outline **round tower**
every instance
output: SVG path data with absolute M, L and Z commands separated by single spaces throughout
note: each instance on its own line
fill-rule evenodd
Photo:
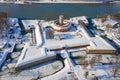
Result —
M 61 32 L 66 32 L 70 30 L 71 29 L 71 25 L 66 19 L 65 21 L 62 14 L 61 16 L 60 14 L 59 19 L 55 20 L 52 26 L 52 29 L 53 27 L 54 31 Z
M 60 15 L 59 18 L 59 24 L 62 25 L 63 25 L 63 20 L 64 22 L 63 15 Z

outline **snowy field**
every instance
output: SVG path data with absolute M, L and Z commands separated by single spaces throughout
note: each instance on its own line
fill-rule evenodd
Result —
M 62 69 L 64 66 L 62 62 L 63 61 L 56 60 L 52 60 L 48 62 L 45 62 L 41 64 L 35 66 L 27 69 L 15 72 L 14 69 L 14 67 L 18 59 L 18 57 L 20 53 L 18 52 L 14 52 L 16 53 L 12 53 L 12 56 L 13 58 L 10 62 L 9 58 L 3 67 L 2 70 L 2 72 L 0 74 L 0 80 L 32 80 L 36 79 L 50 75 L 51 75 Z
M 71 59 L 77 64 L 79 64 L 75 66 L 75 68 L 78 72 L 78 76 L 79 75 L 85 76 L 85 72 L 88 72 L 88 74 L 86 78 L 86 80 L 93 80 L 94 77 L 97 77 L 98 79 L 99 80 L 120 80 L 120 60 L 119 58 L 120 56 L 106 54 L 104 55 L 95 54 L 97 55 L 93 54 L 86 54 L 86 56 L 82 57 L 81 57 L 78 59 Z M 77 56 L 72 56 L 75 57 Z M 77 53 L 79 53 L 78 51 Z

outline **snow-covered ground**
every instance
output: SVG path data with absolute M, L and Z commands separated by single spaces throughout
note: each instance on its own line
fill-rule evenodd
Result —
M 106 21 L 102 22 L 102 19 L 100 18 L 99 19 L 92 19 L 94 25 L 96 28 L 100 30 L 104 30 L 100 33 L 100 35 L 103 35 L 104 36 L 106 35 L 106 36 L 108 39 L 113 40 L 116 44 L 118 46 L 118 49 L 120 47 L 120 40 L 119 40 L 119 37 L 120 37 L 119 35 L 120 35 L 120 33 L 119 33 L 119 26 L 120 25 L 118 20 L 115 20 L 110 18 L 109 19 L 106 19 Z M 105 26 L 110 25 L 111 27 L 108 28 Z M 98 34 L 99 34 L 99 33 Z
M 52 60 L 48 62 L 45 62 L 41 64 L 37 65 L 27 69 L 15 72 L 14 69 L 15 66 L 18 60 L 21 53 L 22 52 L 17 52 L 11 53 L 11 58 L 8 59 L 2 69 L 0 73 L 0 80 L 27 80 L 38 79 L 42 78 L 42 80 L 71 80 L 77 78 L 75 79 L 88 80 L 93 80 L 91 79 L 95 77 L 94 76 L 98 77 L 101 80 L 109 80 L 107 79 L 115 80 L 119 79 L 120 75 L 116 75 L 116 77 L 113 76 L 114 66 L 118 67 L 118 71 L 120 66 L 120 59 L 118 59 L 119 64 L 117 63 L 116 65 L 117 60 L 117 56 L 113 54 L 112 55 L 108 54 L 86 54 L 85 49 L 85 48 L 76 49 L 78 48 L 75 49 L 67 50 L 68 49 L 63 49 L 63 52 L 61 51 L 65 56 L 64 65 L 63 62 L 56 60 Z M 56 48 L 56 44 L 61 47 L 62 45 L 62 48 L 65 44 L 69 44 L 69 46 L 75 45 L 79 45 L 84 43 L 88 43 L 90 40 L 89 38 L 89 40 L 85 37 L 85 33 L 82 33 L 85 31 L 80 30 L 80 36 L 76 36 L 73 30 L 69 31 L 71 32 L 60 33 L 62 32 L 57 32 L 56 31 L 55 36 L 63 36 L 67 39 L 63 40 L 46 40 L 46 41 L 43 47 L 48 47 L 55 46 Z M 70 51 L 73 55 L 74 53 L 73 57 L 82 56 L 79 58 L 84 57 L 85 57 L 85 61 L 86 59 L 90 64 L 85 68 L 84 69 L 84 65 L 75 65 L 73 61 L 70 57 Z M 15 38 L 14 39 L 10 39 L 11 34 L 9 34 L 9 38 L 8 39 L 10 45 L 14 46 L 17 39 L 19 37 L 20 31 L 21 30 L 17 29 L 14 34 Z M 36 46 L 34 45 L 28 51 L 29 56 L 25 56 L 28 58 L 32 58 L 30 59 L 32 60 L 34 56 L 40 57 L 41 54 L 37 55 L 33 54 L 37 52 L 35 51 L 39 49 L 34 47 Z M 22 38 L 23 43 L 30 42 L 31 38 L 31 34 L 29 33 Z M 103 45 L 102 41 L 100 44 L 99 39 L 101 39 L 97 37 L 96 41 L 97 41 L 102 49 L 109 48 L 109 46 Z M 85 74 L 87 70 L 89 73 L 89 74 L 85 79 Z M 94 64 L 91 63 L 92 58 L 94 60 L 95 58 L 95 62 Z M 9 48 L 3 49 L 8 51 L 12 50 Z M 45 26 L 47 26 L 47 24 L 45 25 L 41 24 L 42 28 Z M 38 35 L 35 37 L 39 36 L 38 38 L 40 39 L 40 37 L 42 35 Z M 95 45 L 97 46 L 99 45 L 97 45 L 92 41 Z M 33 51 L 32 56 L 31 55 L 32 50 Z M 40 31 L 38 30 L 36 33 L 37 33 Z M 93 38 L 91 38 L 91 40 L 95 39 Z M 43 39 L 40 40 L 37 41 L 39 42 Z M 79 64 L 81 60 L 79 59 Z M 78 22 L 77 19 L 76 22 Z M 28 23 L 27 25 L 29 26 Z M 44 33 L 43 36 L 44 38 Z M 67 35 L 69 34 L 70 36 Z M 53 43 L 55 44 L 50 44 Z M 77 54 L 79 54 L 80 52 L 80 55 Z M 48 54 L 50 54 L 49 52 Z M 74 54 L 75 52 L 76 54 Z M 120 57 L 119 55 L 118 57 Z M 72 38 L 74 39 L 71 39 Z M 72 40 L 69 40 L 70 39 Z
M 16 18 L 8 18 L 8 26 L 9 26 L 8 30 L 5 29 L 3 30 L 4 34 L 3 35 L 7 34 L 7 36 L 5 36 L 5 38 L 0 39 L 1 44 L 0 42 L 0 49 L 3 51 L 4 55 L 3 53 L 2 57 L 0 57 L 0 64 L 1 62 L 0 67 L 6 59 L 8 54 L 9 53 L 13 52 L 16 42 L 17 38 L 19 37 L 21 33 L 21 29 L 19 23 L 18 24 L 18 19 Z
M 98 54 L 94 55 L 96 54 L 87 54 L 85 60 L 89 61 L 87 62 L 90 63 L 92 58 L 94 57 L 95 58 L 99 58 L 99 60 L 96 59 L 94 63 L 93 61 L 93 65 L 90 64 L 86 66 L 86 67 L 85 69 L 84 65 L 77 65 L 76 64 L 75 69 L 78 71 L 79 75 L 85 76 L 85 72 L 88 71 L 89 73 L 88 77 L 85 79 L 90 80 L 92 80 L 92 78 L 96 77 L 94 76 L 98 77 L 99 80 L 109 80 L 107 79 L 112 80 L 119 80 L 120 78 L 120 74 L 119 76 L 120 72 L 119 73 L 120 69 L 120 59 L 118 59 L 117 60 L 117 56 L 119 58 L 120 56 L 112 55 L 107 54 L 109 55 L 105 54 L 107 55 L 101 55 L 101 56 Z M 114 72 L 116 67 L 118 67 L 117 71 L 115 72 L 117 72 L 115 78 L 114 76 Z M 118 60 L 118 64 L 116 61 Z M 77 60 L 80 61 L 80 59 Z
M 60 71 L 57 73 L 47 77 L 41 79 L 44 80 L 53 80 L 51 79 L 58 80 L 64 80 L 62 79 L 68 75 L 67 71 L 68 72 L 70 72 L 70 68 L 68 63 L 66 59 L 64 62 L 65 63 L 65 67 Z M 64 75 L 63 76 L 63 74 L 64 74 Z M 62 76 L 61 77 L 61 75 L 62 75 Z
M 2 75 L 0 80 L 28 80 L 35 79 L 40 76 L 41 77 L 54 74 L 56 72 L 60 70 L 64 67 L 62 62 L 57 60 L 51 60 L 53 61 L 46 62 L 42 64 L 40 64 L 36 66 L 29 68 L 25 70 L 19 71 L 16 73 L 11 74 L 13 73 L 7 73 L 3 75 Z M 11 65 L 13 65 L 12 63 Z

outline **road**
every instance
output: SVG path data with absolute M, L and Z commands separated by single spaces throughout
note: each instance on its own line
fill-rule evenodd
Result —
M 64 53 L 66 57 L 69 64 L 71 70 L 71 72 L 74 72 L 76 76 L 79 80 L 87 80 L 87 79 L 85 79 L 85 77 L 83 76 L 83 74 L 82 75 L 80 71 L 82 71 L 82 68 L 80 66 L 75 65 L 72 63 L 72 60 L 70 59 L 68 50 L 66 49 L 64 50 Z M 82 73 L 83 73 L 83 72 Z

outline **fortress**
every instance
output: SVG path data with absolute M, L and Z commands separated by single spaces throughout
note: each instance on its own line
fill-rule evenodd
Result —
M 46 61 L 56 58 L 57 53 L 58 54 L 62 55 L 62 53 L 61 52 L 66 49 L 69 51 L 73 50 L 75 51 L 82 50 L 86 51 L 86 53 L 103 54 L 114 54 L 116 53 L 116 49 L 103 39 L 98 35 L 95 35 L 97 34 L 91 32 L 87 27 L 87 25 L 90 23 L 86 20 L 88 19 L 84 16 L 71 18 L 72 19 L 68 20 L 64 19 L 62 15 L 58 17 L 60 18 L 59 19 L 51 21 L 37 20 L 22 20 L 22 22 L 26 31 L 31 31 L 27 28 L 32 29 L 28 27 L 32 26 L 30 25 L 34 26 L 34 28 L 31 35 L 32 35 L 32 39 L 31 42 L 25 44 L 25 46 L 18 61 L 16 65 L 16 68 L 17 70 L 29 67 L 40 63 Z

